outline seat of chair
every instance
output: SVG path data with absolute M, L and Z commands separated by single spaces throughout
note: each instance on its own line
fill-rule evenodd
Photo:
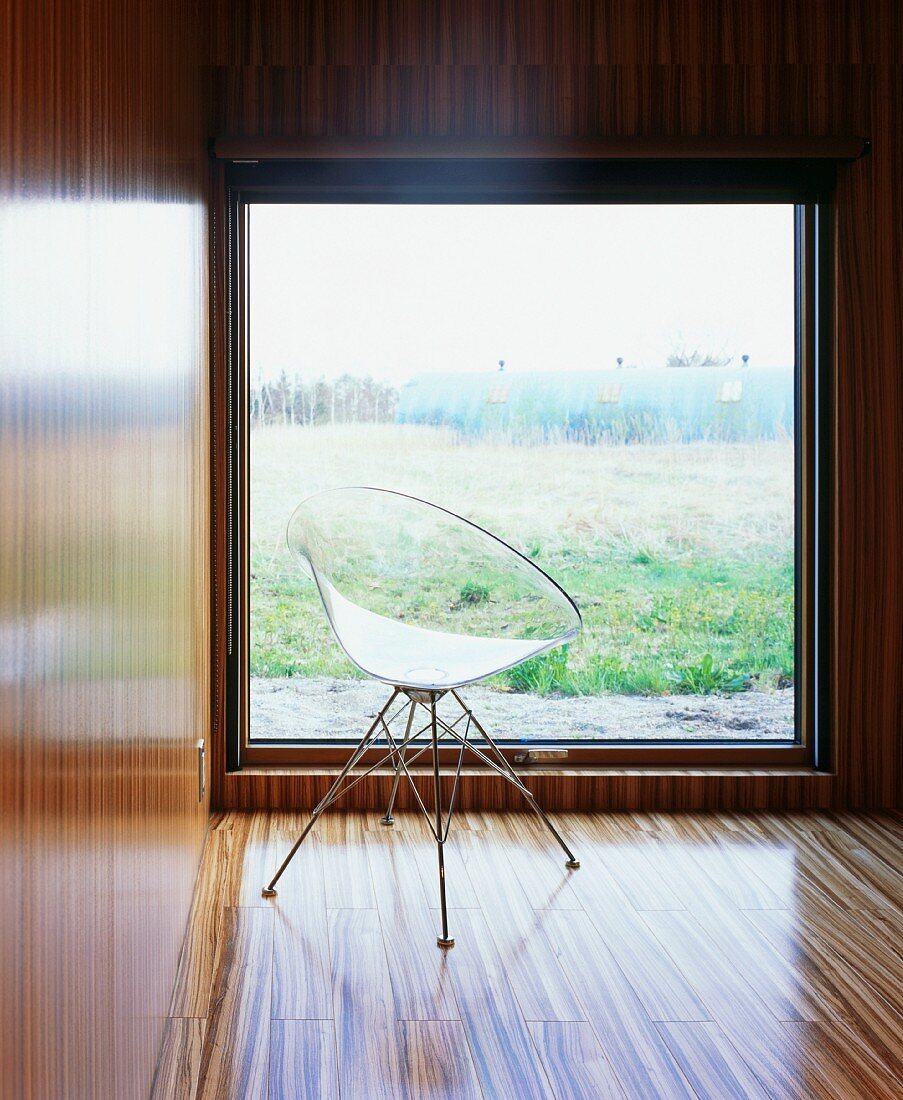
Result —
M 415 626 L 374 613 L 348 600 L 321 577 L 317 577 L 318 584 L 336 636 L 349 658 L 361 669 L 374 678 L 396 686 L 425 690 L 461 687 L 518 664 L 569 639 L 510 639 L 464 635 Z

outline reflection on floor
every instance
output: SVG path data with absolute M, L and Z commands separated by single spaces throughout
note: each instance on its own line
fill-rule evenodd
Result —
M 752 815 L 555 815 L 573 839 L 582 868 L 567 872 L 557 849 L 526 816 L 461 814 L 446 858 L 454 949 L 437 949 L 435 847 L 420 816 L 400 814 L 390 830 L 376 816 L 348 813 L 324 817 L 280 882 L 278 898 L 263 900 L 259 891 L 296 836 L 300 817 L 293 814 L 227 814 L 211 822 L 156 1083 L 155 1100 L 190 1098 L 511 1100 L 599 1098 L 898 1098 L 903 1078 L 903 914 L 903 820 L 899 816 L 834 814 Z

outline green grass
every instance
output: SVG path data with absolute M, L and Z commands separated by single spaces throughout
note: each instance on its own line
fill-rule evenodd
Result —
M 713 443 L 595 447 L 569 443 L 532 448 L 457 442 L 439 430 L 412 426 L 365 425 L 313 428 L 265 428 L 252 435 L 251 675 L 269 677 L 304 676 L 354 677 L 358 674 L 331 637 L 314 585 L 300 574 L 284 550 L 284 526 L 295 504 L 310 493 L 332 485 L 368 483 L 415 493 L 476 519 L 535 560 L 575 597 L 584 618 L 584 631 L 574 643 L 500 675 L 495 683 L 510 690 L 546 694 L 696 694 L 788 685 L 794 678 L 793 626 L 792 443 L 781 441 L 756 444 Z M 440 606 L 431 593 L 398 591 L 399 610 L 427 607 L 452 630 L 456 614 L 491 614 L 492 578 L 472 578 L 459 585 L 455 597 Z

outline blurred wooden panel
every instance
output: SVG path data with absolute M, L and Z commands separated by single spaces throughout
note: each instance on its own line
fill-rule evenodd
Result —
M 729 158 L 762 159 L 791 158 L 853 160 L 867 152 L 867 140 L 856 137 L 820 137 L 746 138 L 726 137 L 716 141 L 710 138 L 614 138 L 494 139 L 370 138 L 358 139 L 330 138 L 283 139 L 266 137 L 225 138 L 214 139 L 213 154 L 219 160 L 363 159 L 378 157 L 415 160 L 426 157 L 440 159 L 504 159 L 519 158 L 607 160 L 640 159 L 720 159 Z
M 11 0 L 0 18 L 0 679 L 0 1093 L 21 1100 L 97 1097 L 144 1098 L 149 1094 L 194 884 L 208 807 L 199 798 L 197 740 L 209 731 L 206 212 L 203 108 L 193 7 L 168 0 L 150 5 L 134 0 Z M 187 1026 L 190 1062 L 198 1033 Z

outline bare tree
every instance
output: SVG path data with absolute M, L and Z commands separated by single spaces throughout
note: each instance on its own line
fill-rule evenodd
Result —
M 731 362 L 731 357 L 722 354 L 718 355 L 701 351 L 698 347 L 691 350 L 684 347 L 674 349 L 668 357 L 665 365 L 669 368 L 710 367 L 725 367 Z

